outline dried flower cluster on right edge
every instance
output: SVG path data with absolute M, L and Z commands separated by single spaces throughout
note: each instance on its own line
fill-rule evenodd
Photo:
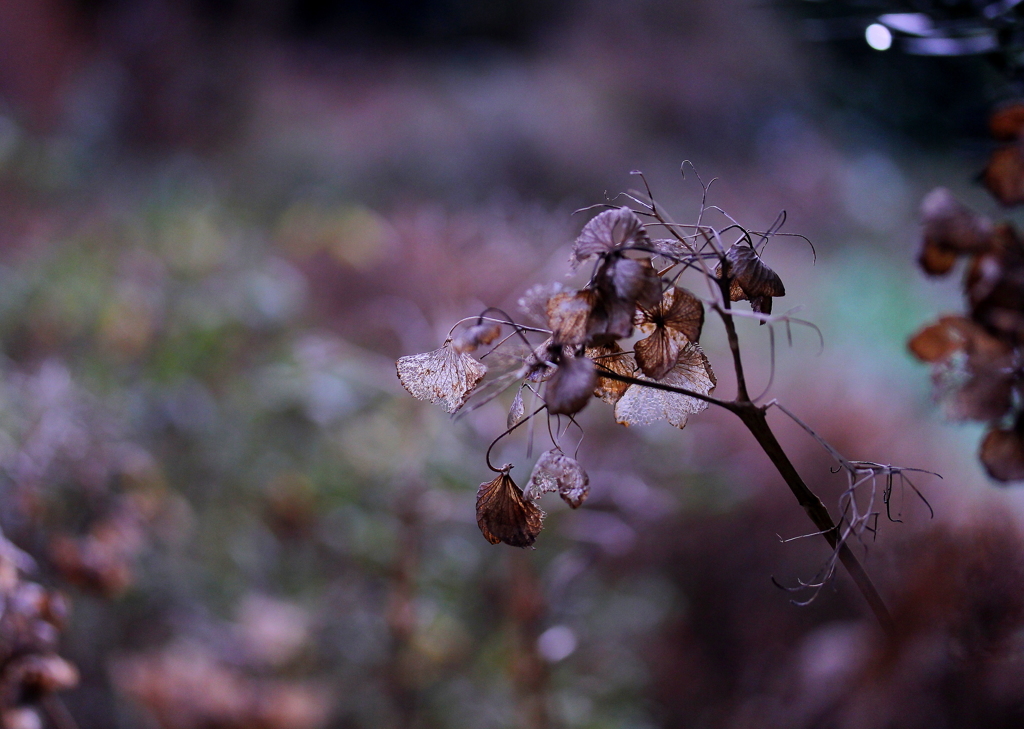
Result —
M 912 335 L 907 346 L 917 358 L 931 365 L 936 395 L 948 417 L 957 420 L 975 420 L 990 424 L 980 447 L 980 460 L 991 477 L 1002 482 L 1024 480 L 1024 271 L 1024 236 L 1010 223 L 997 223 L 962 204 L 945 187 L 931 191 L 922 202 L 923 239 L 918 262 L 929 276 L 947 276 L 961 257 L 967 260 L 962 284 L 967 308 L 963 315 L 946 315 Z M 994 137 L 1013 143 L 996 150 L 982 178 L 987 188 L 1004 206 L 1024 203 L 1024 103 L 1000 110 L 990 120 Z

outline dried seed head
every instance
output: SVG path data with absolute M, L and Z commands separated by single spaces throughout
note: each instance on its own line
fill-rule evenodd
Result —
M 557 491 L 563 500 L 575 509 L 581 505 L 589 493 L 589 477 L 576 460 L 566 455 L 556 448 L 547 451 L 540 457 L 535 465 L 525 491 L 526 498 L 536 502 L 544 493 Z
M 403 357 L 397 361 L 397 373 L 402 384 L 415 398 L 432 402 L 443 401 L 445 409 L 450 413 L 455 413 L 461 408 L 486 374 L 487 368 L 468 354 L 454 350 L 449 338 L 442 347 L 431 352 Z
M 581 410 L 589 401 L 597 384 L 597 378 L 592 361 L 586 357 L 567 356 L 563 354 L 558 363 L 558 369 L 548 382 L 545 391 L 545 401 L 549 413 L 572 415 Z
M 476 504 L 477 522 L 484 537 L 492 544 L 503 542 L 512 546 L 525 548 L 532 545 L 541 530 L 544 513 L 531 502 L 523 497 L 523 493 L 509 475 L 510 466 L 505 466 L 500 474 L 493 481 L 482 483 L 478 488 Z
M 637 311 L 636 326 L 649 336 L 636 342 L 634 348 L 637 363 L 647 376 L 656 379 L 663 377 L 676 365 L 681 347 L 688 342 L 698 342 L 704 319 L 704 310 L 701 301 L 685 289 L 674 287 L 666 291 L 662 299 L 652 308 L 642 308 Z
M 615 405 L 616 422 L 626 425 L 646 424 L 662 419 L 679 428 L 685 427 L 688 415 L 701 412 L 707 408 L 707 402 L 682 394 L 669 392 L 632 383 Z M 715 388 L 717 381 L 708 361 L 698 344 L 687 344 L 681 349 L 678 362 L 670 372 L 657 382 L 686 389 L 709 396 Z M 639 379 L 650 379 L 642 375 Z
M 606 369 L 618 374 L 626 376 L 635 376 L 637 364 L 632 354 L 624 352 L 616 342 L 610 345 L 588 348 L 585 355 L 594 361 L 598 377 L 594 395 L 605 402 L 614 405 L 625 392 L 630 385 L 627 383 L 601 376 L 602 370 Z
M 639 217 L 627 207 L 604 211 L 593 218 L 586 224 L 575 242 L 570 262 L 574 270 L 584 261 L 592 257 L 606 254 L 612 251 L 638 247 L 650 248 L 650 241 L 643 224 Z
M 490 344 L 501 335 L 501 326 L 496 323 L 488 323 L 484 322 L 466 328 L 455 337 L 452 342 L 452 347 L 456 352 L 463 353 L 474 352 L 479 346 Z

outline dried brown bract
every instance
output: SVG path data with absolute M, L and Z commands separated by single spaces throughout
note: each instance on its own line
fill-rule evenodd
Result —
M 445 409 L 451 414 L 460 410 L 487 372 L 487 367 L 468 354 L 456 351 L 450 338 L 442 347 L 431 352 L 403 357 L 397 361 L 397 373 L 402 384 L 415 398 L 432 402 L 443 401 Z
M 735 244 L 725 253 L 725 262 L 728 267 L 727 275 L 731 277 L 730 294 L 730 301 L 750 300 L 753 312 L 771 314 L 773 297 L 785 296 L 785 288 L 779 276 L 763 262 L 753 247 L 743 244 Z M 716 274 L 720 279 L 723 275 L 723 266 L 719 265 Z
M 631 384 L 615 405 L 615 420 L 624 425 L 640 425 L 665 420 L 679 428 L 685 427 L 689 415 L 701 412 L 709 406 L 705 401 L 686 395 L 643 386 L 638 384 Z M 714 391 L 717 380 L 707 359 L 699 345 L 688 343 L 681 349 L 678 361 L 671 371 L 656 382 L 689 390 L 704 395 L 709 395 Z M 641 376 L 640 379 L 654 379 Z
M 549 414 L 561 414 L 572 415 L 581 410 L 589 401 L 597 384 L 597 375 L 592 361 L 584 356 L 577 357 L 562 355 L 559 360 L 558 369 L 547 383 L 544 396 Z
M 578 508 L 589 494 L 589 477 L 576 460 L 566 455 L 556 448 L 544 452 L 536 463 L 525 491 L 526 498 L 535 501 L 545 493 L 557 491 L 563 500 L 573 508 Z
M 633 248 L 649 249 L 651 245 L 649 237 L 640 218 L 628 206 L 602 212 L 586 224 L 575 242 L 570 260 L 573 268 L 577 268 L 581 263 L 595 256 L 599 256 L 615 251 Z
M 608 370 L 619 375 L 632 377 L 636 375 L 637 367 L 633 354 L 624 352 L 617 342 L 609 345 L 590 348 L 586 349 L 586 356 L 593 360 L 598 377 L 594 395 L 606 403 L 614 405 L 625 392 L 630 385 L 629 383 L 601 376 L 602 370 Z
M 648 308 L 641 307 L 637 313 L 636 325 L 647 337 L 636 342 L 634 346 L 636 362 L 646 375 L 656 380 L 665 376 L 675 365 L 678 360 L 680 350 L 687 342 L 696 343 L 699 339 L 704 320 L 704 310 L 702 302 L 687 290 L 679 287 L 672 287 L 666 291 L 663 297 L 654 307 Z
M 512 465 L 506 465 L 495 479 L 481 484 L 478 489 L 476 502 L 477 522 L 484 537 L 492 544 L 505 543 L 511 546 L 524 548 L 532 545 L 541 530 L 544 513 L 530 501 L 526 499 L 509 474 Z

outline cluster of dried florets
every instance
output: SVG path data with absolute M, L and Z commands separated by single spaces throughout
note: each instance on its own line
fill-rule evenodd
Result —
M 969 259 L 962 284 L 967 306 L 966 315 L 948 315 L 918 331 L 908 342 L 913 355 L 930 364 L 937 395 L 949 417 L 959 420 L 974 420 L 989 423 L 989 429 L 982 442 L 980 458 L 988 473 L 998 481 L 1024 480 L 1024 395 L 1021 365 L 1024 354 L 1024 243 L 1019 232 L 1008 223 L 996 224 L 957 201 L 949 191 L 941 187 L 928 194 L 922 204 L 924 233 L 919 262 L 925 272 L 936 277 L 948 274 L 961 256 Z
M 608 209 L 588 221 L 575 242 L 570 260 L 573 273 L 590 264 L 589 278 L 576 290 L 557 285 L 532 287 L 518 303 L 532 324 L 521 324 L 494 308 L 455 326 L 441 349 L 398 359 L 398 375 L 405 388 L 416 398 L 443 403 L 448 413 L 457 413 L 473 396 L 480 405 L 518 382 L 502 437 L 540 414 L 573 418 L 594 397 L 614 406 L 615 421 L 628 426 L 664 420 L 682 429 L 689 415 L 705 410 L 718 381 L 698 342 L 704 323 L 705 301 L 677 283 L 686 270 L 697 271 L 709 284 L 709 306 L 728 308 L 731 301 L 748 300 L 761 321 L 771 313 L 772 299 L 785 293 L 781 280 L 761 260 L 747 231 L 727 249 L 718 232 L 706 226 L 678 226 L 666 223 L 651 204 L 642 213 L 674 237 L 653 239 L 640 215 L 627 207 Z M 477 523 L 488 542 L 530 547 L 541 530 L 544 514 L 535 503 L 544 493 L 556 491 L 574 509 L 584 502 L 588 492 L 588 477 L 575 458 L 564 452 L 559 442 L 565 432 L 547 422 L 553 446 L 538 459 L 524 491 L 510 477 L 511 464 L 491 468 L 498 476 L 478 487 Z M 492 374 L 481 360 L 508 364 Z M 636 329 L 643 335 L 628 348 L 622 347 Z M 539 345 L 529 338 L 545 337 Z

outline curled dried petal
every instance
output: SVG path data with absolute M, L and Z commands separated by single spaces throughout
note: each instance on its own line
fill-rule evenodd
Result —
M 548 382 L 545 391 L 545 401 L 549 413 L 572 415 L 582 409 L 589 401 L 597 384 L 597 377 L 592 361 L 586 357 L 562 356 L 559 361 L 557 370 Z
M 496 323 L 482 323 L 468 327 L 453 339 L 452 347 L 456 352 L 465 353 L 475 351 L 479 346 L 489 344 L 499 337 L 501 333 L 501 326 Z
M 586 224 L 575 242 L 570 260 L 574 270 L 582 262 L 594 256 L 602 255 L 612 251 L 637 247 L 650 248 L 649 237 L 640 218 L 628 207 L 621 208 L 605 211 L 596 216 Z
M 526 498 L 535 501 L 545 493 L 557 491 L 563 500 L 575 509 L 581 505 L 589 493 L 589 477 L 576 460 L 566 455 L 557 449 L 551 449 L 542 454 L 535 465 L 525 491 Z
M 662 419 L 679 428 L 685 427 L 688 415 L 700 412 L 707 408 L 707 403 L 691 396 L 661 390 L 632 383 L 615 405 L 616 422 L 626 425 L 646 424 Z M 657 381 L 661 383 L 687 389 L 705 395 L 710 395 L 715 388 L 717 381 L 708 361 L 699 345 L 690 343 L 683 347 L 676 365 L 665 377 Z M 642 375 L 639 379 L 650 379 Z
M 493 481 L 482 483 L 478 488 L 476 506 L 478 525 L 484 537 L 492 544 L 504 543 L 523 548 L 531 546 L 541 530 L 544 513 L 530 501 L 524 498 L 523 493 L 514 482 L 506 468 Z
M 510 429 L 524 419 L 525 415 L 525 408 L 522 393 L 522 387 L 517 392 L 510 407 L 507 419 L 507 428 Z
M 546 310 L 548 325 L 551 330 L 554 341 L 564 345 L 577 346 L 584 343 L 587 338 L 588 323 L 596 297 L 596 292 L 589 290 L 571 292 L 565 292 L 554 295 L 547 303 Z
M 627 383 L 601 376 L 602 369 L 606 369 L 618 374 L 626 376 L 635 376 L 637 365 L 632 354 L 624 352 L 616 342 L 610 345 L 590 348 L 586 349 L 586 355 L 594 361 L 596 371 L 598 375 L 597 385 L 594 391 L 594 395 L 605 402 L 614 405 L 625 392 L 630 385 Z
M 619 256 L 608 258 L 597 274 L 597 287 L 603 295 L 627 302 L 631 305 L 653 306 L 661 299 L 662 293 L 661 281 L 648 258 L 635 259 Z
M 486 374 L 487 368 L 468 354 L 454 351 L 449 338 L 442 347 L 434 351 L 400 358 L 396 363 L 398 376 L 403 386 L 416 398 L 432 402 L 443 401 L 445 409 L 450 413 L 455 413 L 461 408 Z
M 756 251 L 750 245 L 734 244 L 726 253 L 726 261 L 729 265 L 729 273 L 734 280 L 730 290 L 730 299 L 735 301 L 760 297 L 780 297 L 785 295 L 785 288 L 779 276 L 761 260 Z M 722 267 L 720 264 L 717 271 L 717 276 L 722 277 Z

